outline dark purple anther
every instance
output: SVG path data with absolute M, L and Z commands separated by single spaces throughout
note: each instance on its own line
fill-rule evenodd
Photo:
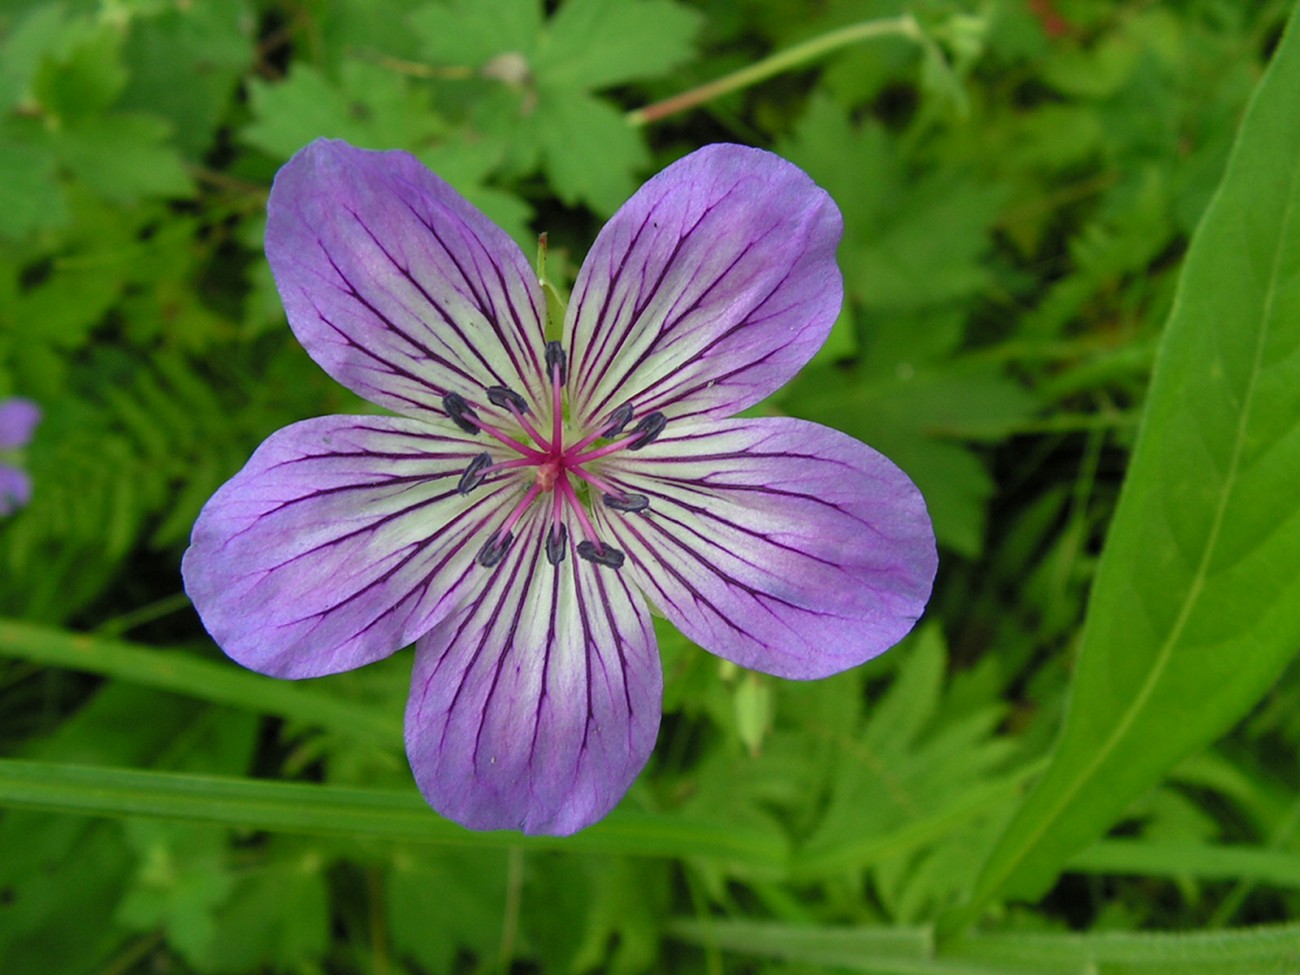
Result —
M 632 432 L 634 436 L 640 434 L 633 442 L 629 443 L 627 449 L 631 451 L 639 450 L 655 441 L 662 432 L 666 425 L 666 416 L 662 413 L 657 411 L 644 416 L 638 423 Z
M 522 395 L 505 386 L 491 386 L 486 389 L 487 397 L 492 404 L 504 409 L 513 409 L 518 412 L 524 414 L 529 412 L 528 404 Z
M 453 392 L 445 395 L 443 399 L 443 406 L 449 417 L 466 433 L 475 434 L 479 431 L 476 414 L 463 397 Z
M 612 437 L 620 433 L 631 419 L 633 414 L 632 404 L 628 401 L 615 410 L 604 430 L 603 436 Z
M 479 551 L 476 560 L 481 566 L 491 568 L 500 563 L 507 553 L 514 539 L 513 534 L 508 531 L 503 534 L 498 530 L 492 533 Z
M 547 559 L 553 566 L 557 566 L 565 559 L 567 551 L 567 529 L 563 524 L 557 523 L 551 527 L 546 540 L 545 547 Z
M 460 478 L 458 484 L 458 491 L 461 495 L 465 495 L 481 484 L 485 476 L 485 469 L 492 464 L 492 457 L 486 451 L 474 457 Z
M 548 376 L 555 376 L 558 366 L 558 385 L 563 386 L 567 378 L 567 359 L 566 354 L 560 342 L 556 341 L 550 341 L 546 343 L 545 354 L 545 361 Z
M 643 511 L 649 507 L 649 499 L 645 495 L 633 493 L 625 493 L 621 495 L 612 495 L 607 493 L 602 496 L 605 503 L 611 509 L 622 512 L 631 513 Z
M 607 545 L 598 546 L 588 540 L 584 540 L 577 545 L 577 554 L 587 561 L 617 569 L 621 568 L 625 560 L 624 553 L 614 547 Z

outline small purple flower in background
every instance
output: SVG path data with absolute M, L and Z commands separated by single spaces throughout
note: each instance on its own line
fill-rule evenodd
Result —
M 877 452 L 837 431 L 792 418 L 727 419 L 785 384 L 822 344 L 841 306 L 842 282 L 834 257 L 842 222 L 833 201 L 796 167 L 767 152 L 731 145 L 709 146 L 672 165 L 642 187 L 605 226 L 579 273 L 559 336 L 547 336 L 543 294 L 528 260 L 508 236 L 411 156 L 320 140 L 303 149 L 278 173 L 268 206 L 267 253 L 294 333 L 312 357 L 340 383 L 400 416 L 329 416 L 296 423 L 272 435 L 203 509 L 183 564 L 187 590 L 217 644 L 243 665 L 277 677 L 302 678 L 348 670 L 417 644 L 405 739 L 416 781 L 433 808 L 471 828 L 566 834 L 591 824 L 617 804 L 649 757 L 660 720 L 662 679 L 647 601 L 698 645 L 743 666 L 790 678 L 818 678 L 861 664 L 904 637 L 924 609 L 936 567 L 935 541 L 923 500 L 907 476 Z
M 31 482 L 27 472 L 4 461 L 6 454 L 11 451 L 16 452 L 30 441 L 35 428 L 41 419 L 41 411 L 35 403 L 23 398 L 11 398 L 0 402 L 0 517 L 9 515 L 29 503 L 31 495 Z

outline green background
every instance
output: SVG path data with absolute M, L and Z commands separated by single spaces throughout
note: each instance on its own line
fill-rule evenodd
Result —
M 34 398 L 46 414 L 22 460 L 35 482 L 31 506 L 0 523 L 0 965 L 6 974 L 260 973 L 402 975 L 453 972 L 947 973 L 951 975 L 1300 972 L 1300 327 L 1300 30 L 1292 2 L 1040 0 L 441 0 L 6 0 L 0 7 L 0 395 Z M 531 250 L 547 231 L 551 274 L 567 285 L 601 224 L 648 175 L 702 144 L 729 140 L 773 149 L 805 168 L 842 207 L 847 302 L 828 345 L 793 383 L 759 408 L 832 424 L 886 452 L 921 485 L 936 524 L 942 567 L 928 614 L 907 642 L 868 665 L 819 683 L 788 683 L 724 665 L 663 626 L 665 724 L 648 769 L 609 819 L 569 839 L 469 833 L 430 812 L 413 788 L 400 741 L 410 653 L 348 675 L 290 684 L 239 670 L 208 640 L 181 589 L 178 562 L 199 507 L 270 432 L 305 416 L 372 409 L 326 378 L 290 336 L 261 248 L 267 187 L 279 165 L 318 135 L 416 153 Z

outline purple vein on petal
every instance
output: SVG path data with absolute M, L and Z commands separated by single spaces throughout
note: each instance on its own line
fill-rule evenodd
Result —
M 461 346 L 473 354 L 480 364 L 498 384 L 506 385 L 506 381 L 481 351 L 481 343 L 471 341 L 449 310 L 429 292 L 427 288 L 416 278 L 409 267 L 398 260 L 362 219 L 357 213 L 349 211 L 385 258 L 404 280 L 410 284 L 437 314 L 443 326 L 459 339 Z M 367 308 L 383 320 L 404 339 L 423 353 L 449 368 L 454 368 L 446 360 L 440 359 L 427 347 L 379 313 L 370 302 L 363 301 Z M 463 366 L 468 366 L 458 352 L 444 340 L 441 344 L 448 354 L 455 356 Z M 455 369 L 472 382 L 483 385 L 480 377 L 473 376 L 462 369 Z M 361 300 L 354 286 L 345 278 L 353 296 Z M 489 322 L 500 338 L 500 331 L 495 322 Z M 454 264 L 461 270 L 454 256 L 447 254 Z M 406 308 L 407 312 L 418 320 L 419 315 Z M 503 340 L 502 347 L 509 351 Z
M 610 372 L 620 361 L 620 354 L 633 335 L 641 330 L 638 326 L 650 305 L 658 296 L 666 277 L 677 268 L 677 257 L 690 238 L 713 211 L 736 190 L 734 185 L 725 195 L 707 206 L 689 228 L 680 232 L 669 256 L 663 263 L 653 284 L 648 286 L 644 277 L 637 287 L 633 310 L 625 319 L 622 310 L 632 291 L 630 287 L 616 315 L 609 316 L 609 302 L 626 269 L 627 262 L 645 228 L 652 224 L 654 213 L 670 198 L 666 195 L 658 200 L 642 221 L 620 260 L 619 267 L 606 286 L 605 301 L 597 317 L 592 318 L 593 330 L 603 323 L 600 347 L 590 359 L 592 363 L 602 363 L 596 374 L 583 374 L 584 395 L 591 395 L 604 383 Z M 661 328 L 639 360 L 637 365 L 658 348 L 667 330 Z M 609 401 L 607 396 L 598 406 L 586 406 L 589 415 L 596 416 Z M 616 391 L 632 370 L 625 370 L 623 380 L 614 384 Z M 689 281 L 680 288 L 683 295 L 688 289 Z M 694 281 L 700 270 L 696 268 L 690 281 Z M 613 349 L 608 348 L 611 337 L 615 337 Z
M 447 246 L 436 227 L 408 205 L 408 208 L 420 223 L 425 226 L 460 273 L 474 296 L 480 312 L 493 330 L 519 376 L 525 381 L 542 372 L 533 344 L 520 342 L 517 334 L 501 327 L 501 315 L 494 298 L 488 290 L 479 296 L 475 283 L 475 277 L 468 274 L 453 250 Z M 493 275 L 496 279 L 512 320 L 521 325 L 529 318 L 540 322 L 540 312 L 534 305 L 531 316 L 521 316 L 499 263 L 493 258 L 483 242 L 475 238 L 475 268 L 479 278 L 483 278 L 483 269 L 477 264 L 479 253 L 484 256 Z M 519 360 L 516 354 L 520 349 L 528 356 L 527 369 Z
M 598 402 L 587 407 L 592 415 L 598 415 L 615 397 L 627 395 L 629 382 L 654 354 L 661 351 L 668 341 L 690 341 L 689 334 L 677 339 L 672 335 L 686 318 L 700 309 L 710 293 L 723 284 L 730 272 L 761 242 L 762 238 L 747 244 L 726 269 L 715 275 L 714 280 L 679 313 L 675 305 L 666 314 L 654 340 L 629 363 L 619 363 L 623 373 L 610 386 L 609 392 Z M 787 273 L 764 294 L 753 301 L 747 311 L 737 316 L 737 321 L 727 329 L 710 338 L 703 346 L 692 350 L 691 361 L 696 362 L 705 359 L 721 344 L 732 338 L 740 330 L 755 325 L 753 315 L 783 287 L 791 276 Z M 669 398 L 660 392 L 662 386 L 670 381 L 679 386 L 688 381 L 694 370 L 679 369 L 660 376 L 633 393 L 642 409 L 663 405 Z M 695 390 L 702 389 L 723 379 L 749 370 L 775 353 L 775 349 L 760 357 L 747 359 L 724 377 L 711 374 L 696 384 Z M 676 300 L 682 301 L 686 292 L 685 287 Z

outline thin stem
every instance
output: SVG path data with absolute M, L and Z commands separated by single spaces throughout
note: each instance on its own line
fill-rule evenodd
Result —
M 714 99 L 749 87 L 820 57 L 836 49 L 863 41 L 888 36 L 900 36 L 920 42 L 924 42 L 924 36 L 914 17 L 908 13 L 897 17 L 868 20 L 831 31 L 779 52 L 737 71 L 691 90 L 628 113 L 626 119 L 632 126 L 643 126 L 689 109 Z
M 552 398 L 553 414 L 551 447 L 558 450 L 562 443 L 563 431 L 563 405 L 560 378 L 561 365 L 557 364 L 552 367 Z
M 517 504 L 505 521 L 497 530 L 500 537 L 511 531 L 524 513 L 541 492 L 541 487 L 535 483 L 527 490 L 524 496 Z
M 633 434 L 595 449 L 581 453 L 577 453 L 577 447 L 573 448 L 566 452 L 566 460 L 572 459 L 576 464 L 583 464 L 624 449 L 642 437 L 642 433 L 633 433 Z
M 560 480 L 556 486 L 557 493 L 562 493 L 565 501 L 573 512 L 587 539 L 591 540 L 599 549 L 603 550 L 603 545 L 598 538 L 595 530 L 573 488 L 566 477 Z
M 513 438 L 491 425 L 475 417 L 473 421 L 481 431 L 486 433 L 503 444 L 510 447 L 536 464 L 544 463 L 547 458 L 547 454 L 528 446 Z M 548 444 L 545 449 L 551 449 Z
M 604 493 L 622 496 L 624 492 L 609 484 L 604 480 L 593 475 L 579 467 L 569 468 L 569 472 L 587 483 L 596 490 Z
M 553 445 L 546 440 L 534 427 L 526 418 L 524 414 L 517 409 L 512 407 L 510 411 L 512 415 L 526 433 L 540 446 L 545 450 L 549 451 Z

